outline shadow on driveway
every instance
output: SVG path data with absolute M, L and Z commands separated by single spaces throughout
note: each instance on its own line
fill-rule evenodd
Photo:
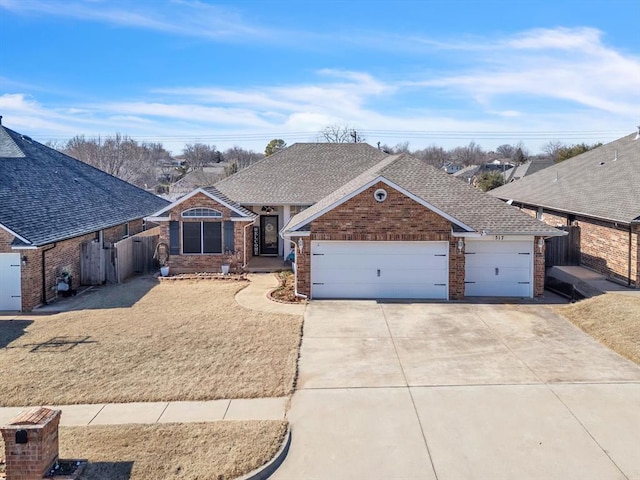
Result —
M 6 348 L 11 343 L 26 334 L 26 328 L 33 323 L 33 320 L 21 319 L 12 319 L 8 320 L 0 320 L 0 348 Z

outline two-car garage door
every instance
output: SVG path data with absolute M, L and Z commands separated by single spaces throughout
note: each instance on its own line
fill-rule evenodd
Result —
M 21 273 L 20 254 L 16 253 L 0 253 L 0 311 L 17 311 L 21 310 Z
M 311 264 L 312 298 L 340 298 L 363 299 L 392 298 L 447 299 L 449 269 L 448 252 L 449 242 L 378 242 L 354 241 L 312 241 Z

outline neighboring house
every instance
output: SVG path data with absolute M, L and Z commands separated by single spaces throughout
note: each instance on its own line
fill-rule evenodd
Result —
M 547 167 L 554 165 L 553 159 L 549 158 L 538 158 L 529 160 L 525 163 L 505 171 L 503 175 L 506 184 L 520 179 L 526 176 L 531 175 Z
M 285 256 L 295 247 L 297 292 L 312 298 L 415 298 L 460 299 L 469 296 L 503 296 L 530 297 L 542 295 L 544 286 L 544 238 L 563 233 L 409 155 L 388 155 L 366 144 L 295 144 L 208 188 L 198 189 L 155 213 L 149 220 L 161 223 L 164 241 L 171 245 L 170 267 L 175 271 L 219 271 L 220 265 L 228 260 L 227 247 L 244 267 L 254 255 Z
M 87 242 L 113 242 L 143 230 L 143 217 L 159 209 L 168 202 L 139 188 L 0 125 L 0 310 L 29 310 L 56 297 L 57 278 L 64 274 L 71 276 L 73 288 L 77 288 L 80 279 L 81 245 Z
M 510 202 L 532 216 L 554 226 L 575 225 L 580 227 L 580 254 L 581 264 L 611 277 L 640 288 L 640 142 L 640 135 L 633 134 L 557 164 L 491 191 L 491 195 Z
M 499 160 L 495 160 L 492 162 L 480 165 L 471 165 L 463 168 L 453 173 L 452 176 L 464 181 L 469 184 L 476 186 L 476 181 L 479 176 L 485 173 L 492 172 L 500 172 L 505 176 L 514 170 L 514 165 L 509 163 L 503 163 Z
M 447 174 L 453 174 L 465 168 L 461 165 L 455 164 L 449 161 L 444 164 L 442 168 Z

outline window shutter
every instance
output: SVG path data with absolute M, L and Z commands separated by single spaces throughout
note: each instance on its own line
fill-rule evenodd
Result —
M 173 255 L 180 255 L 180 249 L 179 226 L 179 221 L 169 221 L 169 232 L 170 254 Z
M 224 250 L 234 252 L 234 223 L 230 221 L 224 221 Z

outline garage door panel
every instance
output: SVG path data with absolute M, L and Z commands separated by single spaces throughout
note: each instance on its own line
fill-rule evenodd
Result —
M 448 290 L 448 242 L 353 242 L 313 241 L 312 246 L 311 269 L 313 298 L 429 298 L 446 299 Z
M 467 270 L 467 281 L 484 281 L 507 282 L 524 282 L 528 283 L 530 280 L 530 271 L 528 268 L 506 267 L 496 267 L 492 269 L 481 267 L 469 267 Z M 495 268 L 499 268 L 496 275 Z
M 515 253 L 530 253 L 531 249 L 531 245 L 529 242 L 513 241 L 478 241 L 468 240 L 465 244 L 465 252 L 470 253 L 510 254 Z
M 355 284 L 347 283 L 336 282 L 328 284 L 313 284 L 315 298 L 341 298 L 364 299 L 376 298 L 415 299 L 429 298 L 438 299 L 446 299 L 447 293 L 445 285 L 407 283 L 399 283 L 392 286 L 373 282 L 369 283 L 359 283 Z M 345 291 L 350 294 L 345 296 Z
M 494 296 L 499 297 L 503 296 L 518 297 L 526 297 L 530 296 L 530 283 L 521 283 L 523 284 L 508 282 L 475 282 L 474 284 L 465 284 L 465 295 L 470 297 L 477 296 Z M 508 296 L 503 292 L 509 292 Z
M 466 255 L 465 260 L 466 264 L 471 267 L 514 267 L 529 268 L 531 261 L 531 256 L 518 254 L 517 255 L 509 254 L 499 254 L 495 255 L 487 254 L 476 254 L 474 255 Z

